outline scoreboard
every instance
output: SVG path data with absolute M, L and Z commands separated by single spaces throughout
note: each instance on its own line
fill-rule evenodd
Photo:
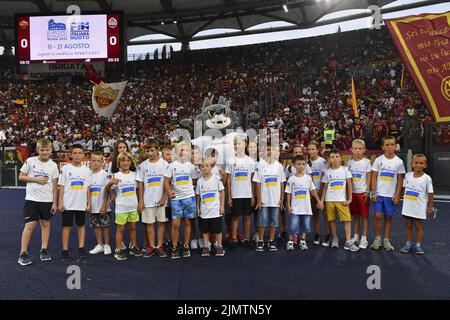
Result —
M 123 54 L 123 16 L 121 12 L 115 12 L 74 15 L 34 15 L 20 14 L 16 15 L 16 54 L 20 64 L 66 62 L 98 61 L 113 62 L 122 62 Z

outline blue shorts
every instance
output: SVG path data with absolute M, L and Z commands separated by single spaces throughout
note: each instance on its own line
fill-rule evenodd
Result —
M 392 200 L 392 197 L 388 197 L 378 196 L 377 198 L 377 202 L 374 202 L 374 212 L 377 213 L 383 213 L 388 216 L 392 217 L 395 213 L 396 209 L 396 204 L 395 206 Z
M 293 235 L 303 233 L 310 233 L 311 215 L 303 215 L 291 214 L 290 217 L 289 230 L 288 228 L 289 233 Z
M 274 228 L 278 227 L 279 217 L 279 207 L 262 207 L 259 212 L 258 217 L 258 227 L 265 227 L 269 226 Z
M 196 212 L 196 198 L 194 195 L 194 197 L 178 200 L 172 200 L 171 206 L 172 212 L 172 219 L 183 218 L 187 218 L 191 219 L 195 218 Z

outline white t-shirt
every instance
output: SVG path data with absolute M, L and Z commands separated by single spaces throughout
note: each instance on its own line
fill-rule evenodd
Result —
M 223 184 L 219 178 L 215 175 L 213 175 L 207 180 L 202 177 L 198 180 L 196 188 L 196 194 L 199 195 L 201 200 L 200 205 L 201 218 L 206 219 L 215 218 L 220 217 L 220 191 L 224 190 Z
M 429 193 L 434 193 L 431 177 L 424 173 L 422 177 L 416 178 L 413 176 L 413 172 L 408 172 L 405 176 L 403 183 L 405 190 L 403 205 L 402 210 L 402 215 L 411 217 L 419 219 L 426 219 L 427 212 L 428 196 Z
M 164 192 L 164 175 L 169 165 L 166 161 L 160 158 L 156 163 L 152 163 L 147 159 L 138 166 L 136 180 L 140 182 L 144 182 L 144 206 L 147 208 L 156 207 L 157 203 L 161 200 Z
M 296 174 L 296 170 L 294 166 L 291 164 L 287 166 L 286 165 L 285 171 L 286 179 L 288 179 Z M 312 172 L 311 168 L 307 163 L 304 172 L 305 174 L 310 175 L 312 174 Z
M 114 186 L 114 190 L 116 190 L 117 195 L 115 200 L 116 206 L 116 213 L 124 213 L 137 211 L 138 202 L 137 195 L 137 191 L 136 173 L 131 171 L 127 174 L 120 172 L 116 173 L 112 176 L 119 180 L 118 184 Z
M 288 180 L 286 186 L 285 192 L 291 195 L 291 206 L 294 214 L 301 215 L 312 215 L 311 201 L 310 192 L 312 190 L 317 190 L 312 180 L 311 176 L 304 174 L 303 177 L 291 176 Z
M 352 188 L 353 193 L 363 193 L 367 192 L 368 188 L 367 181 L 367 173 L 371 173 L 371 164 L 369 159 L 365 158 L 358 161 L 352 159 L 348 160 L 347 165 L 348 168 L 352 174 L 352 184 L 353 190 Z
M 106 171 L 103 169 L 96 173 L 92 173 L 92 181 L 90 189 L 91 193 L 91 213 L 99 213 L 103 202 L 105 186 L 110 180 Z M 112 210 L 109 206 L 107 209 L 108 212 Z
M 352 175 L 348 168 L 344 166 L 340 166 L 338 169 L 334 169 L 330 168 L 326 170 L 321 181 L 328 184 L 326 193 L 325 197 L 325 201 L 329 202 L 334 201 L 342 202 L 347 200 L 347 196 L 346 191 L 347 183 L 346 179 L 351 179 Z
M 63 186 L 64 188 L 63 202 L 65 210 L 70 210 L 85 211 L 87 207 L 87 189 L 91 186 L 92 180 L 92 175 L 90 170 L 87 166 L 83 165 L 76 167 L 71 164 L 67 164 L 62 168 L 60 177 L 59 178 L 58 185 Z
M 192 179 L 196 179 L 199 171 L 196 171 L 196 167 L 190 162 L 181 163 L 177 160 L 169 164 L 169 165 L 165 174 L 165 177 L 171 178 L 172 187 L 176 197 L 174 200 L 180 200 L 192 197 L 196 196 L 195 195 Z
M 404 174 L 406 171 L 403 162 L 400 158 L 396 156 L 392 159 L 388 159 L 383 155 L 375 160 L 372 166 L 372 171 L 378 172 L 376 192 L 378 196 L 388 197 L 392 197 L 396 194 L 397 174 Z
M 286 180 L 284 172 L 283 167 L 277 160 L 272 164 L 270 164 L 265 161 L 260 161 L 258 165 L 255 170 L 255 173 L 253 179 L 254 182 L 260 183 L 261 191 L 261 198 L 262 206 L 269 207 L 277 207 L 280 205 L 281 195 L 281 183 L 285 182 Z
M 227 174 L 230 174 L 231 188 L 231 199 L 244 198 L 252 198 L 252 183 L 251 179 L 256 167 L 255 163 L 253 159 L 246 155 L 246 156 L 241 158 L 235 157 L 235 163 L 227 165 L 225 170 Z
M 58 168 L 55 162 L 50 159 L 46 162 L 40 161 L 38 156 L 27 158 L 20 171 L 26 174 L 30 177 L 40 177 L 42 176 L 48 178 L 48 182 L 44 185 L 41 185 L 37 183 L 26 183 L 26 195 L 25 200 L 40 202 L 53 202 L 53 179 L 57 179 L 59 176 Z
M 327 169 L 327 163 L 325 159 L 321 157 L 319 157 L 319 158 L 315 160 L 311 160 L 311 174 L 312 178 L 317 190 L 320 190 L 320 185 L 322 180 L 323 174 Z

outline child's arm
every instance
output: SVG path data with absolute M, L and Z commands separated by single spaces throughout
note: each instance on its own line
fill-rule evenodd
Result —
M 91 197 L 90 184 L 87 188 L 87 203 L 86 212 L 90 213 L 92 208 L 91 207 Z
M 432 216 L 433 212 L 433 208 L 434 198 L 434 193 L 429 193 L 428 196 L 427 213 L 427 214 L 429 217 Z
M 377 200 L 377 193 L 376 195 L 377 184 L 378 172 L 376 171 L 372 171 L 371 178 L 371 186 L 372 200 L 376 202 Z
M 139 188 L 138 189 L 138 213 L 141 214 L 142 214 L 144 207 L 143 197 L 144 191 L 144 184 L 142 181 L 138 181 Z
M 286 193 L 287 210 L 287 213 L 290 214 L 292 213 L 291 200 L 291 193 Z
M 317 208 L 321 210 L 323 210 L 324 207 L 323 202 L 319 197 L 319 196 L 316 190 L 314 189 L 315 190 L 310 190 L 310 193 L 312 196 L 317 202 Z
M 392 198 L 393 203 L 396 205 L 398 204 L 401 196 L 401 188 L 402 190 L 404 175 L 406 174 L 398 174 L 397 178 L 396 191 L 395 195 Z
M 19 177 L 19 181 L 27 183 L 37 183 L 41 185 L 45 185 L 48 181 L 48 178 L 42 176 L 38 177 L 36 177 L 28 176 L 28 174 L 24 172 L 20 172 Z
M 175 197 L 175 195 L 171 189 L 170 182 L 171 178 L 169 177 L 165 177 L 164 180 L 164 186 L 168 196 L 172 199 L 176 198 Z
M 220 214 L 223 216 L 225 212 L 225 192 L 226 191 L 223 190 L 219 191 L 220 197 Z
M 321 183 L 320 192 L 320 199 L 322 203 L 324 203 L 325 195 L 327 191 L 328 183 L 321 182 L 323 183 Z
M 284 210 L 284 192 L 285 188 L 284 190 L 285 183 L 283 182 L 281 182 L 280 185 L 280 194 L 281 192 L 280 197 L 280 210 Z
M 260 209 L 262 205 L 261 188 L 261 184 L 257 182 L 255 182 L 255 187 L 257 200 L 257 204 L 256 209 Z
M 100 210 L 101 213 L 106 213 L 107 209 L 107 207 L 109 195 L 110 192 L 113 184 L 113 180 L 110 180 L 106 185 L 104 190 L 104 194 L 102 206 Z
M 364 199 L 367 203 L 370 199 L 370 197 L 371 183 L 372 183 L 371 178 L 371 172 L 366 172 L 367 189 L 365 197 L 366 198 Z
M 200 203 L 201 199 L 199 194 L 196 195 L 197 200 L 196 203 L 197 210 L 197 214 L 200 218 L 201 216 Z
M 57 184 L 58 180 L 57 178 L 53 178 L 52 180 L 53 182 L 52 187 L 53 203 L 51 209 L 51 214 L 55 214 L 58 208 L 57 206 L 58 196 L 58 186 Z
M 252 193 L 251 206 L 254 207 L 256 203 L 255 187 L 255 183 L 253 182 L 251 182 L 252 189 Z M 251 177 L 251 181 L 253 181 L 254 174 L 252 174 Z
M 167 197 L 167 193 L 165 189 L 166 188 L 163 188 L 163 192 L 162 197 L 160 201 L 158 203 L 159 206 L 164 206 L 166 205 Z M 143 190 L 143 184 L 141 188 L 141 186 L 139 186 L 140 190 L 142 188 Z
M 60 212 L 63 212 L 64 210 L 64 204 L 63 200 L 64 190 L 64 186 L 59 186 L 59 195 L 58 208 Z
M 228 197 L 228 204 L 230 208 L 233 206 L 232 200 L 231 189 L 231 174 L 227 173 L 226 176 L 226 186 Z
M 346 179 L 347 189 L 347 201 L 344 202 L 344 205 L 348 206 L 352 201 L 352 178 L 348 178 Z

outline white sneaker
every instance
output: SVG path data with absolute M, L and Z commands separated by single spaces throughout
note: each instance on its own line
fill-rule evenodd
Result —
M 196 239 L 192 239 L 194 240 L 191 240 L 190 244 L 191 250 L 195 250 L 198 249 L 198 243 Z
M 384 239 L 383 244 L 384 249 L 387 251 L 394 251 L 395 249 L 392 245 L 388 239 Z
M 122 242 L 120 250 L 121 249 L 122 250 L 126 250 L 127 248 L 124 243 L 125 242 Z
M 336 236 L 332 238 L 331 248 L 339 248 L 339 241 L 337 236 Z
M 290 251 L 294 249 L 294 245 L 293 241 L 288 241 L 287 243 L 286 250 Z
M 203 239 L 198 239 L 198 245 L 199 249 L 202 249 L 204 247 L 204 243 Z
M 368 241 L 364 239 L 364 240 L 362 239 L 359 244 L 359 248 L 362 249 L 367 249 L 368 247 Z
M 104 245 L 104 255 L 108 255 L 112 254 L 112 251 L 110 245 Z
M 89 253 L 95 255 L 93 254 L 97 254 L 100 253 L 104 251 L 104 249 L 102 245 L 98 245 L 98 244 L 90 251 L 89 252 Z
M 305 240 L 300 240 L 299 247 L 301 250 L 308 250 L 308 247 Z
M 256 234 L 253 236 L 253 241 L 258 242 L 259 241 L 259 237 L 258 233 L 254 233 Z

